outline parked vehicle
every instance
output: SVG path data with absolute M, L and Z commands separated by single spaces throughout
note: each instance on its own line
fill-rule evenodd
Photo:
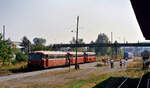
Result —
M 125 59 L 130 59 L 134 58 L 134 57 L 133 53 L 127 52 L 125 52 L 124 55 L 124 59 L 127 58 Z

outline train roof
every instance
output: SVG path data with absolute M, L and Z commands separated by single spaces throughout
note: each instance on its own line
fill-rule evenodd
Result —
M 45 54 L 50 55 L 59 54 L 63 55 L 68 54 L 66 52 L 58 51 L 35 51 L 32 53 L 41 53 L 47 55 Z
M 67 52 L 73 55 L 75 55 L 77 53 L 75 52 Z M 78 56 L 79 55 L 83 54 L 82 55 L 85 53 L 81 52 L 77 52 Z
M 86 54 L 93 55 L 97 54 L 94 52 L 86 52 Z
M 62 55 L 67 55 L 65 54 L 69 53 L 73 55 L 77 54 L 76 53 L 76 52 L 69 52 L 57 51 L 35 51 L 31 53 L 41 53 L 47 55 L 45 54 L 50 55 L 59 55 L 57 54 Z M 84 52 L 87 54 L 91 55 L 95 54 L 95 52 Z M 79 55 L 83 55 L 85 53 L 83 52 L 77 52 L 78 56 Z

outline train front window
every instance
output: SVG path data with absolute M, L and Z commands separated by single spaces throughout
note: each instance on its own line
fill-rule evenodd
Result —
M 44 55 L 42 54 L 38 54 L 32 53 L 34 54 L 30 54 L 30 59 L 33 60 L 40 60 L 44 58 Z

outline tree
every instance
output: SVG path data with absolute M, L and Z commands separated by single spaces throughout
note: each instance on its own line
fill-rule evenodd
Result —
M 25 53 L 19 52 L 17 53 L 16 54 L 16 59 L 18 62 L 27 61 L 27 55 L 23 54 Z
M 22 41 L 21 46 L 25 47 L 24 48 L 25 55 L 26 54 L 28 54 L 30 50 L 31 46 L 31 43 L 29 39 L 25 36 L 22 38 Z
M 3 63 L 2 62 L 3 66 L 7 60 L 8 61 L 12 58 L 13 54 L 11 47 L 8 47 L 8 46 L 5 41 L 2 40 L 2 35 L 0 33 L 0 59 L 1 59 Z
M 33 39 L 34 45 L 44 45 L 46 43 L 46 39 L 41 38 L 37 38 L 37 37 Z
M 108 47 L 95 47 L 95 50 L 96 54 L 99 54 L 103 56 L 109 54 L 110 50 Z M 109 39 L 107 35 L 103 33 L 100 33 L 98 36 L 98 37 L 95 42 L 96 43 L 109 43 Z M 109 51 L 108 52 L 108 50 L 109 50 Z
M 76 40 L 74 36 L 70 42 L 70 44 L 76 44 Z M 84 42 L 82 38 L 78 39 L 78 44 L 84 44 Z
M 9 38 L 4 42 L 10 47 L 11 47 L 13 43 L 12 42 L 10 38 Z
M 88 47 L 88 51 L 91 52 L 95 52 L 95 48 L 93 47 Z M 93 44 L 94 42 L 95 41 L 91 41 L 90 44 Z
M 76 40 L 74 36 L 70 42 L 70 44 L 76 44 Z M 84 42 L 82 38 L 78 39 L 78 44 L 84 44 Z M 85 50 L 83 49 L 85 48 L 82 47 L 78 48 L 79 53 L 80 52 Z M 73 51 L 75 51 L 75 48 L 72 48 Z

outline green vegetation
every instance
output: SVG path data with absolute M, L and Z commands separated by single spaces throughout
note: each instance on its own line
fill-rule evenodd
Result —
M 85 43 L 82 38 L 79 38 L 78 40 L 78 44 L 84 44 Z M 74 36 L 70 42 L 70 44 L 76 44 L 76 40 Z M 78 50 L 79 52 L 83 52 L 84 51 L 84 47 L 81 47 L 77 49 Z M 73 51 L 75 51 L 76 49 L 75 48 L 70 49 Z
M 8 63 L 9 65 L 11 60 L 13 56 L 13 53 L 11 47 L 8 47 L 7 43 L 3 40 L 2 41 L 2 37 L 0 33 L 0 60 L 2 61 L 2 65 L 6 65 L 6 62 L 10 62 Z
M 37 38 L 37 37 L 33 39 L 34 45 L 44 45 L 46 43 L 46 39 L 41 38 Z
M 109 83 L 111 81 L 112 81 L 112 77 L 115 78 L 122 78 L 126 77 L 131 78 L 137 78 L 141 77 L 141 76 L 143 72 L 142 70 L 134 69 L 129 69 L 131 70 L 121 71 L 114 71 L 103 74 L 97 76 L 89 77 L 88 79 L 84 80 L 80 80 L 73 82 L 68 85 L 70 86 L 66 88 L 105 88 L 108 82 Z M 145 73 L 148 71 L 144 71 Z M 110 79 L 111 77 L 111 80 Z
M 14 60 L 12 60 L 16 62 L 11 62 L 16 64 L 7 65 L 1 66 L 0 67 L 0 76 L 2 76 L 14 73 L 15 72 L 20 72 L 18 71 L 22 72 L 24 71 L 20 71 L 26 69 L 27 67 L 27 62 L 21 62 L 19 63 Z
M 110 47 L 96 47 L 95 50 L 96 54 L 98 55 L 98 54 L 102 56 L 109 55 L 111 54 L 111 50 Z M 106 34 L 102 33 L 100 33 L 97 38 L 95 42 L 96 43 L 109 43 L 110 42 L 108 36 Z
M 31 44 L 30 40 L 25 36 L 22 38 L 22 42 L 21 45 L 23 48 L 24 53 L 27 55 L 28 54 L 30 50 L 32 45 Z
M 17 54 L 16 52 L 16 60 L 19 62 L 25 61 L 23 62 L 27 61 L 27 55 L 23 54 L 22 52 L 18 52 Z
M 28 39 L 25 35 L 22 39 L 21 45 L 20 43 L 21 48 L 17 48 L 17 45 L 8 38 L 8 40 L 2 40 L 2 37 L 0 33 L 0 74 L 6 75 L 4 74 L 10 74 L 14 72 L 19 72 L 25 70 L 26 72 L 27 67 L 26 69 L 27 65 L 28 55 L 30 51 L 41 50 L 52 50 L 52 46 L 51 45 L 47 46 L 43 45 L 46 43 L 46 40 L 42 38 L 34 38 L 33 40 L 34 44 L 31 43 L 29 39 Z

